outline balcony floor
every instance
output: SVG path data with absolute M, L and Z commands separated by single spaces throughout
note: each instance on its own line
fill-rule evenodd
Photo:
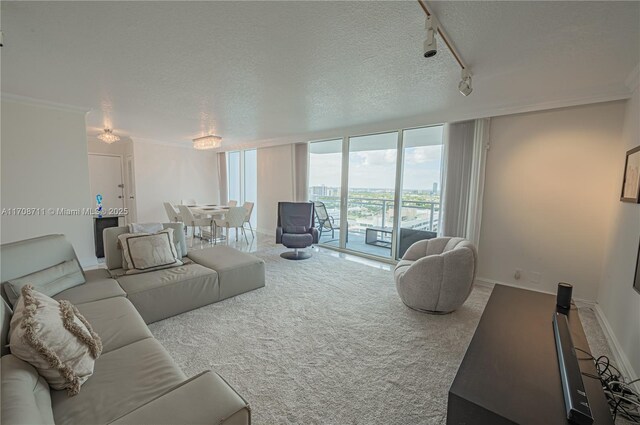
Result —
M 386 258 L 391 258 L 391 248 L 386 248 L 365 243 L 365 232 L 360 232 L 350 231 L 348 237 L 347 248 L 354 251 Z M 320 244 L 336 247 L 339 247 L 339 230 L 336 230 L 333 238 L 330 230 L 328 231 L 323 231 L 322 236 L 320 240 Z

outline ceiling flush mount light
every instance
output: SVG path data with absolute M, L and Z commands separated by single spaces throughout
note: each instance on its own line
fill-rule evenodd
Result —
M 424 57 L 429 58 L 435 56 L 437 53 L 437 41 L 435 37 L 435 34 L 437 30 L 437 23 L 435 22 L 435 18 L 432 14 L 431 16 L 427 16 L 425 26 L 427 34 L 424 44 Z
M 461 94 L 467 96 L 472 93 L 471 78 L 471 73 L 451 40 L 447 35 L 444 29 L 435 16 L 428 8 L 424 0 L 417 0 L 426 15 L 426 26 L 427 36 L 424 43 L 424 57 L 429 58 L 434 57 L 437 53 L 437 48 L 436 33 L 440 36 L 442 40 L 454 57 L 462 70 L 462 79 L 458 87 Z
M 194 149 L 202 150 L 213 149 L 220 147 L 222 142 L 222 137 L 215 135 L 210 135 L 194 139 L 193 140 L 193 145 Z
M 467 96 L 473 91 L 472 84 L 471 74 L 469 73 L 467 69 L 462 69 L 461 74 L 461 80 L 458 86 L 460 93 L 466 97 Z
M 103 132 L 97 136 L 98 139 L 108 144 L 110 144 L 116 142 L 120 140 L 120 137 L 114 134 L 111 129 L 105 128 Z

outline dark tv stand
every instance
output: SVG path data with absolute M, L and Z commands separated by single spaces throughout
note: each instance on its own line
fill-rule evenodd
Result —
M 556 306 L 555 296 L 496 284 L 460 367 L 449 391 L 447 424 L 568 424 L 556 349 L 552 319 Z M 598 380 L 586 377 L 582 377 L 594 420 L 594 424 L 614 424 L 608 405 Z M 576 309 L 568 313 L 568 321 L 574 346 L 589 351 L 589 347 Z M 582 373 L 597 374 L 591 360 L 579 360 Z M 578 358 L 583 359 L 587 355 L 579 353 Z

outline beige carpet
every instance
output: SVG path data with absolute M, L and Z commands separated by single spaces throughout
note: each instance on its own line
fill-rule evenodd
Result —
M 312 259 L 295 262 L 279 258 L 282 247 L 273 247 L 256 253 L 267 262 L 267 287 L 150 325 L 151 330 L 189 377 L 209 368 L 219 373 L 251 404 L 254 424 L 440 424 L 445 422 L 448 390 L 490 294 L 490 288 L 477 286 L 464 306 L 454 313 L 442 316 L 421 314 L 405 307 L 396 294 L 392 273 L 322 253 L 315 253 Z M 608 351 L 605 340 L 591 310 L 580 309 L 594 352 Z

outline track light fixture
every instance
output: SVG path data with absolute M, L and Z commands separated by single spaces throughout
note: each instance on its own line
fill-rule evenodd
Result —
M 424 57 L 429 58 L 435 56 L 437 53 L 437 39 L 435 38 L 435 34 L 437 31 L 437 24 L 433 15 L 426 17 L 426 22 L 425 26 L 427 34 L 424 44 Z
M 471 74 L 459 53 L 434 14 L 428 8 L 424 0 L 417 0 L 426 15 L 426 23 L 425 27 L 427 32 L 424 44 L 424 58 L 431 58 L 437 54 L 437 49 L 436 32 L 450 51 L 462 70 L 462 76 L 458 88 L 461 94 L 467 96 L 473 92 L 471 78 Z
M 458 86 L 460 93 L 466 97 L 473 92 L 472 83 L 472 79 L 471 75 L 467 69 L 462 69 L 461 74 L 461 80 Z

